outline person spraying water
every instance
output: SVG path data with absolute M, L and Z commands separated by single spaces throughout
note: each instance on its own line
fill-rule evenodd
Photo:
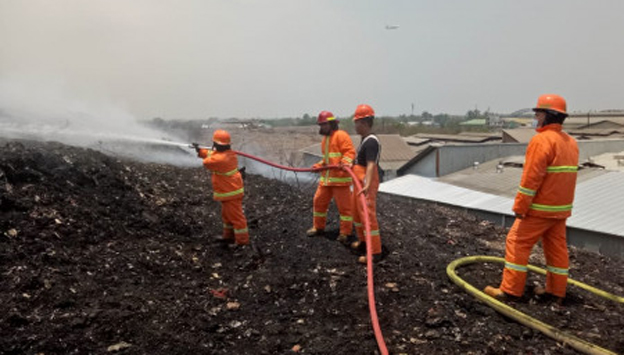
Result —
M 221 202 L 222 211 L 223 228 L 222 237 L 218 240 L 226 244 L 232 244 L 238 247 L 249 245 L 249 234 L 247 224 L 247 220 L 244 214 L 242 204 L 244 193 L 244 187 L 242 175 L 238 168 L 238 160 L 237 155 L 231 148 L 231 136 L 226 130 L 216 130 L 213 135 L 213 146 L 211 150 L 194 143 L 190 146 L 195 148 L 198 157 L 203 159 L 203 164 L 205 168 L 212 172 L 213 195 L 213 199 Z

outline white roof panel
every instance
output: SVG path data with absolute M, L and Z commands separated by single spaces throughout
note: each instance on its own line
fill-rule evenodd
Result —
M 415 175 L 406 175 L 380 184 L 380 192 L 437 202 L 491 212 L 511 214 L 512 199 L 469 189 L 437 181 L 433 179 Z
M 591 179 L 580 182 L 577 185 L 573 212 L 567 223 L 570 227 L 615 235 L 624 236 L 624 185 L 624 173 L 618 172 L 606 172 Z M 513 216 L 512 208 L 513 204 L 512 198 L 481 192 L 437 181 L 437 180 L 415 175 L 406 175 L 380 184 L 379 192 L 452 205 L 461 207 Z
M 580 228 L 608 233 L 616 235 L 624 236 L 624 173 L 620 172 L 606 172 L 594 178 L 582 182 L 577 185 L 575 195 L 574 208 L 572 212 L 572 216 L 569 220 L 568 224 Z

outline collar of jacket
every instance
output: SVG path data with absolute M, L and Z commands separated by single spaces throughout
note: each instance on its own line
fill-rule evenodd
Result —
M 557 124 L 553 123 L 539 128 L 536 128 L 536 131 L 539 133 L 549 130 L 560 131 L 562 131 L 562 126 L 561 124 Z

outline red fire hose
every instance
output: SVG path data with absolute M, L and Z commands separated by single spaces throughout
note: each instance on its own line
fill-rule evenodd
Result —
M 368 210 L 364 194 L 358 194 L 359 198 L 364 210 L 363 217 L 366 233 L 367 276 L 367 285 L 369 309 L 372 324 L 376 340 L 380 351 L 382 355 L 388 355 L 388 352 L 379 323 L 375 303 L 373 275 L 373 259 L 371 245 L 371 237 L 370 222 L 368 216 Z M 320 171 L 328 169 L 341 169 L 349 173 L 354 181 L 355 187 L 354 193 L 361 191 L 362 187 L 359 181 L 351 169 L 345 166 L 329 165 L 319 168 L 295 168 L 277 164 L 239 151 L 233 151 L 237 154 L 280 169 L 297 172 L 311 172 Z

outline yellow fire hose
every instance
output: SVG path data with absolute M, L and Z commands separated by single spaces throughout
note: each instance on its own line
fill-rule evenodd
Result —
M 567 344 L 579 351 L 588 354 L 604 355 L 607 354 L 617 354 L 609 350 L 605 349 L 564 332 L 550 325 L 533 318 L 505 304 L 482 292 L 462 279 L 455 272 L 456 268 L 463 265 L 480 262 L 490 262 L 505 263 L 504 258 L 489 256 L 471 256 L 455 260 L 447 266 L 447 274 L 454 283 L 475 297 L 502 314 L 522 324 L 540 332 L 556 340 Z M 604 298 L 617 302 L 624 303 L 624 297 L 617 296 L 604 291 L 574 280 L 568 278 L 568 283 L 579 287 Z M 528 264 L 529 270 L 546 276 L 546 270 Z

